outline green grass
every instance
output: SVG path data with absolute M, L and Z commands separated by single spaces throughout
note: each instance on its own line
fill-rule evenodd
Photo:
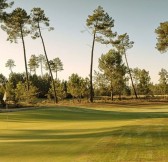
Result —
M 47 108 L 42 108 L 35 110 L 31 110 L 7 113 L 0 113 L 0 162 L 156 162 L 168 162 L 168 105 L 164 104 L 129 104 L 123 103 L 125 104 L 100 104 L 80 105 L 72 107 L 68 106 L 59 106 Z

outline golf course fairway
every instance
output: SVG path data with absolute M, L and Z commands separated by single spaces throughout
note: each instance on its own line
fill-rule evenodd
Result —
M 0 162 L 150 162 L 168 162 L 168 105 L 164 104 L 107 104 L 93 104 L 70 106 L 58 106 L 37 108 L 33 110 L 29 110 L 0 113 Z

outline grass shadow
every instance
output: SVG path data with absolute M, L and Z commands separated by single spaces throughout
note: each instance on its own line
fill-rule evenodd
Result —
M 51 121 L 72 121 L 76 122 L 81 121 L 104 121 L 123 120 L 130 120 L 141 119 L 160 118 L 168 118 L 168 112 L 132 112 L 112 111 L 106 111 L 93 109 L 76 107 L 67 107 L 63 106 L 65 107 L 53 108 L 47 108 L 25 111 L 8 113 L 9 117 L 8 121 L 11 122 L 32 122 Z M 1 113 L 0 119 L 4 118 L 6 115 L 6 113 L 3 113 L 3 116 Z

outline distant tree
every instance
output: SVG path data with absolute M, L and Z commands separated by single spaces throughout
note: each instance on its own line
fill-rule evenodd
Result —
M 137 66 L 136 68 L 130 69 L 131 71 L 132 77 L 134 84 L 135 88 L 137 88 L 138 83 L 139 84 L 140 70 Z
M 25 74 L 23 73 L 11 73 L 9 76 L 9 80 L 8 78 L 9 82 L 11 82 L 14 88 L 15 89 L 18 82 L 26 83 L 25 82 Z
M 46 61 L 45 56 L 42 54 L 41 53 L 38 57 L 38 62 L 40 65 L 41 72 L 41 76 L 43 76 L 43 65 Z
M 13 82 L 9 81 L 5 84 L 5 90 L 6 94 L 7 98 L 6 96 L 7 100 L 11 101 L 15 101 L 16 100 L 15 97 L 15 88 Z
M 93 76 L 94 82 L 94 92 L 95 96 L 103 96 L 105 95 L 106 97 L 109 93 L 110 90 L 111 92 L 111 88 L 109 80 L 107 79 L 105 74 L 97 71 L 94 71 L 94 78 Z M 113 101 L 113 96 L 111 96 L 112 98 Z
M 17 43 L 17 39 L 20 38 L 21 38 L 23 47 L 24 57 L 25 66 L 26 74 L 27 90 L 29 90 L 28 72 L 27 66 L 26 51 L 24 37 L 28 35 L 30 32 L 27 27 L 28 23 L 29 23 L 29 19 L 30 17 L 24 9 L 20 8 L 16 8 L 16 9 L 11 12 L 13 13 L 7 14 L 7 15 L 4 21 L 4 25 L 2 27 L 3 30 L 7 32 L 8 36 L 8 41 Z
M 140 94 L 148 95 L 150 92 L 150 83 L 151 85 L 150 81 L 151 79 L 149 75 L 149 71 L 147 71 L 144 69 L 142 69 L 140 75 L 140 82 L 138 86 L 138 87 Z
M 50 61 L 51 70 L 54 72 L 55 72 L 56 76 L 56 81 L 58 78 L 58 73 L 57 75 L 58 71 L 62 71 L 63 69 L 63 64 L 61 60 L 60 60 L 58 57 Z
M 5 91 L 4 87 L 0 84 L 0 102 L 4 108 L 5 106 L 5 101 L 3 99 L 5 92 Z
M 18 82 L 15 89 L 16 97 L 16 101 L 19 102 L 25 100 L 26 96 L 23 94 L 27 94 L 25 92 L 25 83 L 19 82 Z
M 89 87 L 90 84 L 89 79 L 87 76 L 86 78 L 82 78 L 81 85 L 81 92 L 82 96 L 86 98 L 88 101 L 89 97 L 89 92 L 90 88 L 89 90 L 90 85 Z
M 122 57 L 119 52 L 118 52 L 114 50 L 110 50 L 107 54 L 102 54 L 100 58 L 99 59 L 99 67 L 100 71 L 102 71 L 104 75 L 105 75 L 107 80 L 108 80 L 110 84 L 111 100 L 113 100 L 113 95 L 114 91 L 118 93 L 121 98 L 122 89 L 123 91 L 125 83 L 125 79 L 124 77 L 126 73 L 126 68 L 124 64 L 122 62 Z
M 55 103 L 57 103 L 58 102 L 56 92 L 55 82 L 53 76 L 51 68 L 49 64 L 49 60 L 47 54 L 45 45 L 41 30 L 41 24 L 45 25 L 50 30 L 54 29 L 50 27 L 49 26 L 49 18 L 45 16 L 44 10 L 43 10 L 40 8 L 33 8 L 31 11 L 31 19 L 32 29 L 34 32 L 33 38 L 35 39 L 40 37 L 41 39 L 44 51 L 44 52 L 46 59 L 49 69 L 50 74 L 52 81 L 54 93 Z
M 9 69 L 11 72 L 12 73 L 13 73 L 12 69 L 15 65 L 16 67 L 14 60 L 10 59 L 8 59 L 5 65 L 7 67 L 9 67 Z
M 66 98 L 68 97 L 68 92 L 67 81 L 63 80 L 62 82 L 64 91 Z
M 167 52 L 168 48 L 168 21 L 164 22 L 159 24 L 161 25 L 156 29 L 155 30 L 156 35 L 157 33 L 157 38 L 156 49 L 162 53 Z
M 160 93 L 158 86 L 158 84 L 151 83 L 149 89 L 150 87 L 150 91 L 152 96 L 157 95 L 161 94 Z
M 67 93 L 64 86 L 66 86 L 63 84 L 65 83 L 57 79 L 56 81 L 55 79 L 55 83 L 57 94 L 57 96 L 59 100 L 64 100 L 62 99 L 66 98 Z M 51 87 L 48 92 L 48 97 L 51 98 L 54 96 L 53 91 L 53 85 L 49 86 Z
M 3 85 L 7 82 L 7 78 L 2 74 L 0 74 L 0 85 Z
M 112 44 L 113 45 L 117 48 L 121 55 L 124 55 L 128 71 L 131 81 L 131 82 L 134 92 L 136 99 L 138 98 L 137 92 L 136 91 L 135 86 L 133 82 L 131 71 L 129 66 L 126 53 L 127 49 L 129 49 L 133 47 L 134 42 L 129 40 L 129 37 L 127 33 L 120 35 L 118 35 L 117 41 Z
M 147 95 L 150 94 L 151 90 L 150 92 L 151 81 L 150 83 L 151 78 L 150 77 L 149 72 L 144 69 L 134 68 L 136 69 L 132 69 L 133 78 L 136 84 L 137 89 L 139 94 L 143 95 Z
M 168 71 L 167 70 L 162 68 L 160 72 L 159 73 L 160 79 L 159 77 L 159 82 L 158 87 L 159 85 L 160 94 L 164 95 L 168 93 Z
M 31 56 L 29 60 L 28 65 L 30 69 L 30 74 L 31 72 L 32 70 L 36 75 L 36 70 L 39 66 L 38 61 L 38 57 L 34 55 L 31 55 Z
M 162 84 L 167 84 L 168 82 L 168 71 L 167 70 L 162 68 L 160 72 L 159 73 L 160 78 L 159 79 L 159 83 Z
M 94 10 L 92 15 L 89 15 L 86 21 L 86 24 L 89 29 L 90 29 L 93 36 L 92 48 L 91 52 L 91 56 L 90 73 L 90 102 L 93 102 L 93 85 L 92 81 L 93 57 L 94 51 L 95 41 L 99 42 L 104 43 L 106 37 L 113 37 L 115 35 L 112 31 L 111 29 L 114 25 L 114 20 L 107 14 L 109 13 L 105 13 L 104 9 L 100 6 L 98 6 L 98 8 Z
M 29 103 L 30 103 L 34 102 L 37 97 L 38 91 L 37 87 L 36 87 L 31 84 L 30 83 L 30 87 L 29 91 L 26 91 L 26 85 L 21 82 L 18 82 L 18 83 L 15 90 L 15 101 L 18 102 L 23 101 Z
M 37 96 L 41 98 L 46 98 L 49 90 L 51 87 L 51 80 L 50 76 L 46 75 L 43 75 L 43 77 L 39 76 L 38 76 L 35 74 L 30 76 L 30 81 L 32 85 L 33 86 L 37 88 L 38 90 L 38 94 Z
M 72 74 L 69 78 L 67 85 L 68 85 L 68 91 L 73 97 L 74 98 L 78 98 L 79 102 L 80 101 L 83 94 L 84 94 L 84 90 L 86 85 L 84 79 L 82 78 L 77 74 Z
M 4 108 L 5 106 L 5 101 L 3 99 L 6 89 L 7 78 L 2 74 L 0 74 L 0 101 Z

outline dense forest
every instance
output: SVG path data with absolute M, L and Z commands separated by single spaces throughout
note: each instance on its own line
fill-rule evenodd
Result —
M 151 78 L 148 71 L 137 67 L 133 68 L 129 68 L 129 61 L 127 58 L 127 50 L 133 47 L 134 42 L 130 40 L 128 33 L 119 34 L 113 31 L 114 21 L 106 11 L 100 6 L 95 9 L 92 14 L 87 17 L 86 22 L 87 30 L 93 38 L 91 52 L 91 60 L 89 77 L 84 78 L 75 73 L 71 74 L 70 75 L 68 80 L 60 80 L 59 76 L 64 69 L 62 60 L 57 57 L 51 60 L 48 57 L 43 36 L 41 30 L 43 26 L 50 31 L 55 29 L 50 26 L 50 21 L 48 17 L 46 17 L 44 10 L 40 8 L 34 8 L 28 13 L 23 8 L 17 8 L 8 13 L 7 9 L 13 7 L 13 2 L 7 2 L 7 0 L 0 0 L 0 17 L 1 29 L 8 34 L 7 42 L 8 40 L 12 43 L 17 43 L 17 39 L 21 39 L 23 47 L 23 51 L 25 67 L 24 73 L 18 73 L 14 71 L 15 64 L 15 60 L 11 59 L 7 59 L 5 66 L 10 69 L 10 74 L 7 78 L 2 72 L 0 75 L 0 100 L 3 106 L 7 102 L 12 102 L 16 104 L 23 103 L 23 102 L 34 103 L 46 99 L 57 103 L 66 99 L 71 99 L 80 102 L 83 100 L 90 102 L 102 99 L 111 101 L 115 100 L 132 99 L 166 99 L 166 95 L 168 94 L 168 71 L 165 69 L 161 69 L 159 73 L 159 83 L 155 84 L 151 82 Z M 155 31 L 157 39 L 156 49 L 162 52 L 167 52 L 167 47 L 168 22 L 163 22 Z M 30 36 L 34 39 L 40 39 L 44 53 L 42 54 L 32 54 L 30 58 L 27 58 L 26 52 L 25 39 L 26 36 Z M 94 71 L 93 66 L 95 42 L 105 45 L 111 46 L 109 52 L 102 54 L 98 61 L 98 71 Z M 37 75 L 37 69 L 39 68 L 41 73 Z

